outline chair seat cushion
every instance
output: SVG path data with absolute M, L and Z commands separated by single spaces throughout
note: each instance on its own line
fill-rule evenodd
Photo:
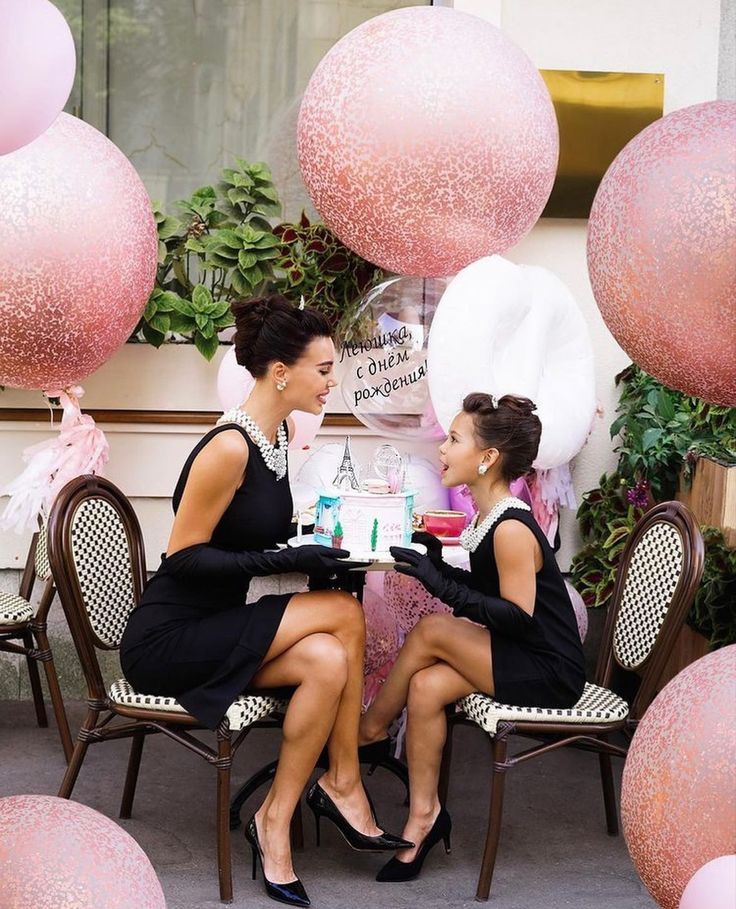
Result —
M 287 707 L 288 701 L 265 695 L 241 695 L 231 704 L 226 713 L 230 729 L 236 732 Z M 175 698 L 137 693 L 124 677 L 112 683 L 109 690 L 110 701 L 121 706 L 135 707 L 147 710 L 188 714 Z
M 6 625 L 24 623 L 33 618 L 34 612 L 33 608 L 29 602 L 19 595 L 0 592 L 0 625 Z
M 567 723 L 576 725 L 597 724 L 622 721 L 628 714 L 627 702 L 611 691 L 587 682 L 579 702 L 569 709 L 524 707 L 502 704 L 481 693 L 473 693 L 458 701 L 458 706 L 469 718 L 490 734 L 495 734 L 499 722 Z

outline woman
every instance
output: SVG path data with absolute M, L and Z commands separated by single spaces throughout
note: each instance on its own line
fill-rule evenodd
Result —
M 398 547 L 392 549 L 398 571 L 418 579 L 426 589 L 451 607 L 454 614 L 434 614 L 421 619 L 409 635 L 390 674 L 361 722 L 361 740 L 367 744 L 384 738 L 393 719 L 407 706 L 407 751 L 410 779 L 410 811 L 403 835 L 417 847 L 399 851 L 378 873 L 378 881 L 405 881 L 417 876 L 430 849 L 442 838 L 449 852 L 451 819 L 439 802 L 437 791 L 441 755 L 446 736 L 445 706 L 477 690 L 514 705 L 569 708 L 580 698 L 585 683 L 583 654 L 573 608 L 549 543 L 524 502 L 511 496 L 509 482 L 529 472 L 538 449 L 542 426 L 530 400 L 508 395 L 498 400 L 486 394 L 470 394 L 465 400 L 440 451 L 443 486 L 469 485 L 479 515 L 460 539 L 470 554 L 470 572 L 443 563 L 441 541 L 429 534 L 416 534 L 413 539 L 428 546 L 426 555 Z
M 269 552 L 288 536 L 293 510 L 287 471 L 288 417 L 293 409 L 319 414 L 333 385 L 334 349 L 327 320 L 316 311 L 296 308 L 278 295 L 264 299 L 234 304 L 236 357 L 257 381 L 247 401 L 201 439 L 187 459 L 173 497 L 175 518 L 166 553 L 130 619 L 121 646 L 122 671 L 137 690 L 174 697 L 204 725 L 215 729 L 232 701 L 246 689 L 295 687 L 285 718 L 278 769 L 268 796 L 246 826 L 246 836 L 260 860 L 268 896 L 293 905 L 309 906 L 309 900 L 292 866 L 288 828 L 296 803 L 324 745 L 328 744 L 329 770 L 308 792 L 311 810 L 332 820 L 354 848 L 376 851 L 407 846 L 407 841 L 380 831 L 360 779 L 357 744 L 363 675 L 364 623 L 361 607 L 351 595 L 335 591 L 267 595 L 245 606 L 251 577 L 293 571 L 327 576 L 340 568 L 348 552 L 315 545 Z

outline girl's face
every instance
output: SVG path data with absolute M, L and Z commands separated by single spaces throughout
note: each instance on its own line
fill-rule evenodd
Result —
M 474 434 L 473 417 L 461 410 L 453 420 L 446 440 L 439 448 L 441 471 L 441 481 L 444 486 L 451 487 L 462 485 L 470 485 L 479 480 L 478 467 L 482 461 L 490 466 L 498 457 L 497 449 L 480 449 Z
M 287 386 L 283 393 L 292 410 L 299 410 L 318 415 L 325 405 L 330 391 L 337 383 L 334 377 L 335 350 L 331 337 L 320 337 L 312 340 L 299 360 L 289 368 L 277 363 L 273 369 L 287 381 Z

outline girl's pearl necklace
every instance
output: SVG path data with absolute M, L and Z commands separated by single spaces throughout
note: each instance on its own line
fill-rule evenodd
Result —
M 520 499 L 512 496 L 503 499 L 496 503 L 481 524 L 477 525 L 477 514 L 471 524 L 462 531 L 460 538 L 461 546 L 469 552 L 475 552 L 483 539 L 500 516 L 508 509 L 514 508 L 531 511 L 530 507 Z
M 231 408 L 218 419 L 217 425 L 228 423 L 235 423 L 244 428 L 253 441 L 258 447 L 267 467 L 276 474 L 277 480 L 281 480 L 286 475 L 287 469 L 287 453 L 288 441 L 286 431 L 282 422 L 277 431 L 277 447 L 269 441 L 253 419 L 246 412 L 239 408 Z

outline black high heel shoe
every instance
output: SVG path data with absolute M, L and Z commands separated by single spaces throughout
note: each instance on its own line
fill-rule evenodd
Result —
M 315 818 L 317 846 L 320 846 L 320 820 L 323 815 L 336 826 L 348 844 L 356 851 L 377 852 L 406 848 L 412 848 L 412 844 L 400 837 L 385 832 L 375 836 L 369 836 L 361 833 L 351 826 L 340 812 L 335 804 L 319 784 L 315 782 L 310 788 L 306 797 L 306 801 Z M 374 812 L 373 820 L 377 823 Z
M 266 878 L 263 868 L 263 854 L 261 849 L 254 814 L 248 822 L 245 828 L 245 837 L 251 846 L 252 854 L 252 879 L 256 879 L 257 860 L 260 861 L 266 894 L 272 899 L 292 906 L 309 907 L 311 902 L 301 882 L 297 877 L 293 882 L 283 883 L 273 883 Z
M 418 876 L 428 853 L 439 840 L 444 840 L 446 854 L 451 853 L 450 836 L 452 825 L 450 814 L 442 807 L 439 813 L 426 837 L 421 844 L 414 859 L 410 862 L 403 862 L 393 857 L 381 868 L 375 879 L 380 882 L 398 882 L 411 880 Z

